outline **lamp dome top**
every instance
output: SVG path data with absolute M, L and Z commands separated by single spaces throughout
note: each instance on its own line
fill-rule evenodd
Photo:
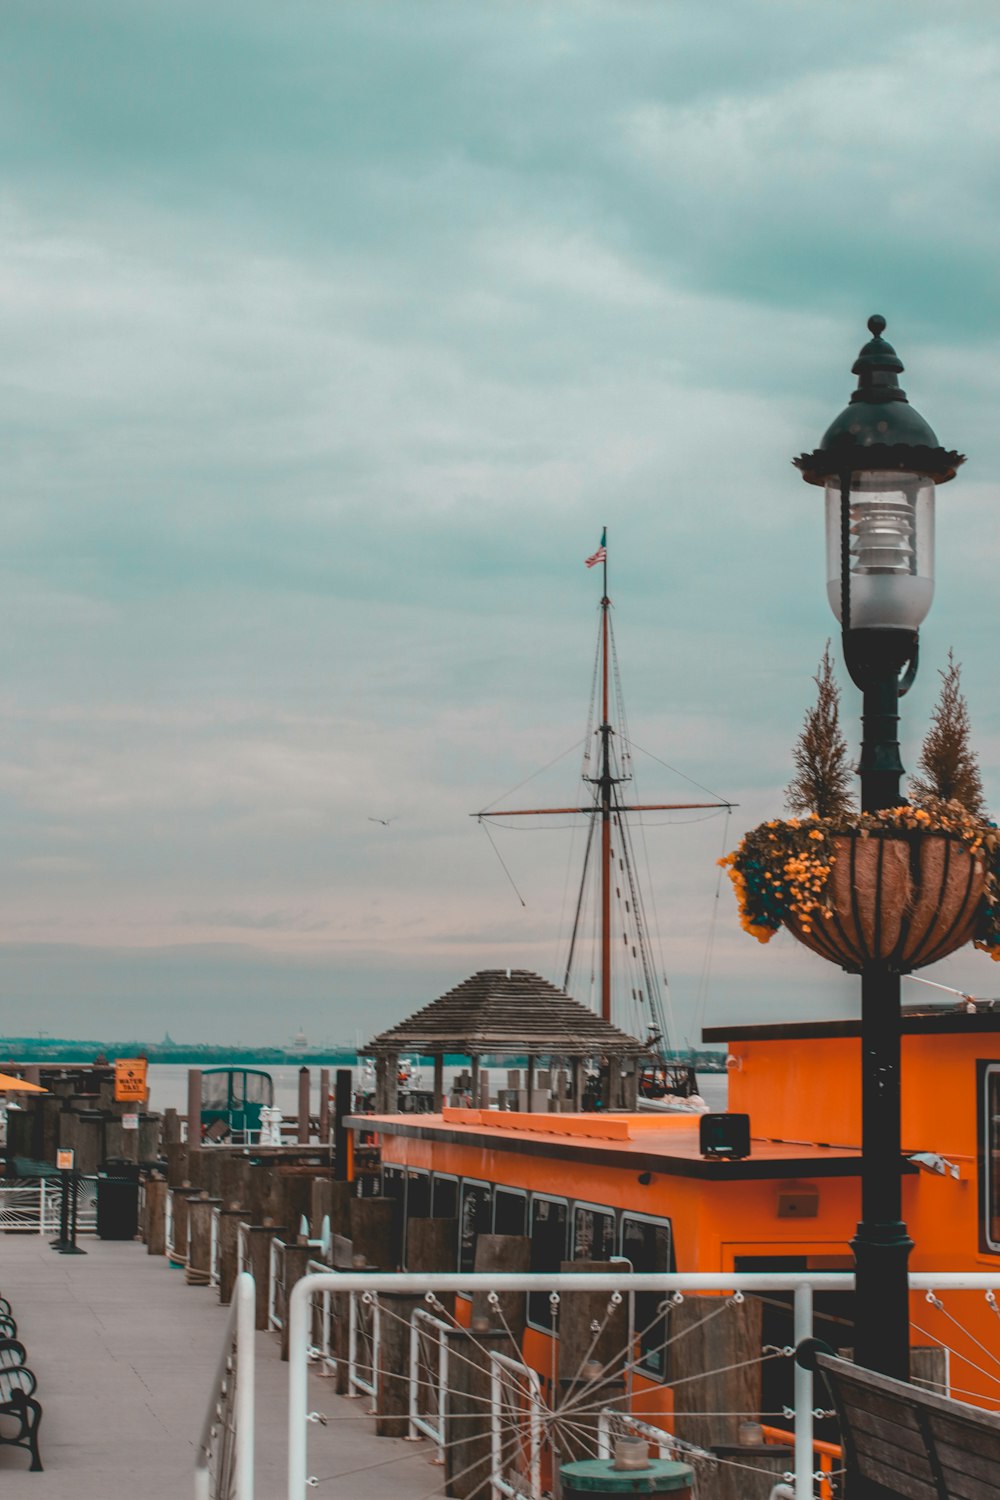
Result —
M 905 368 L 893 346 L 883 337 L 887 319 L 880 314 L 872 314 L 866 322 L 872 337 L 860 350 L 851 370 L 859 379 L 846 408 L 832 421 L 815 453 L 794 460 L 808 482 L 821 485 L 829 474 L 858 469 L 898 469 L 925 473 L 939 483 L 952 478 L 963 456 L 942 449 L 932 428 L 910 404 L 897 378 Z

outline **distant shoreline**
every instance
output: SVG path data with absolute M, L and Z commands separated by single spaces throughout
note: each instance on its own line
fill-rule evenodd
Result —
M 170 1064 L 194 1067 L 231 1066 L 286 1067 L 290 1065 L 354 1067 L 365 1054 L 352 1047 L 300 1050 L 263 1047 L 183 1046 L 176 1045 L 168 1047 L 136 1041 L 109 1042 L 62 1040 L 53 1042 L 27 1038 L 0 1038 L 0 1065 L 91 1065 L 99 1055 L 109 1062 L 118 1057 L 145 1056 L 151 1064 Z M 724 1073 L 726 1069 L 723 1051 L 693 1050 L 671 1055 L 679 1063 L 692 1063 L 701 1073 Z M 528 1059 L 521 1057 L 506 1058 L 499 1062 L 483 1057 L 480 1062 L 487 1067 L 524 1067 Z M 445 1056 L 445 1066 L 460 1067 L 469 1064 L 466 1055 Z M 419 1065 L 430 1066 L 432 1058 L 414 1058 Z

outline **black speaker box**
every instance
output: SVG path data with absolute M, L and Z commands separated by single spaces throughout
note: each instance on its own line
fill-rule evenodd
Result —
M 708 1113 L 700 1116 L 700 1151 L 703 1156 L 716 1158 L 741 1159 L 751 1155 L 750 1138 L 750 1118 L 748 1114 L 738 1113 Z

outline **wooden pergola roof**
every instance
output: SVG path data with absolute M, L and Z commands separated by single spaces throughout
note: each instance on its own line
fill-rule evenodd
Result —
M 375 1056 L 413 1052 L 432 1057 L 449 1053 L 472 1057 L 490 1054 L 532 1056 L 587 1057 L 607 1053 L 631 1057 L 648 1053 L 648 1046 L 604 1020 L 572 997 L 529 970 L 482 970 L 397 1025 L 375 1037 L 366 1050 Z

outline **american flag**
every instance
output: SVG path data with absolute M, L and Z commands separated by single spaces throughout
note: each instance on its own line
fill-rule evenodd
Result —
M 603 532 L 600 545 L 594 553 L 585 560 L 585 565 L 589 568 L 606 561 L 606 527 Z

